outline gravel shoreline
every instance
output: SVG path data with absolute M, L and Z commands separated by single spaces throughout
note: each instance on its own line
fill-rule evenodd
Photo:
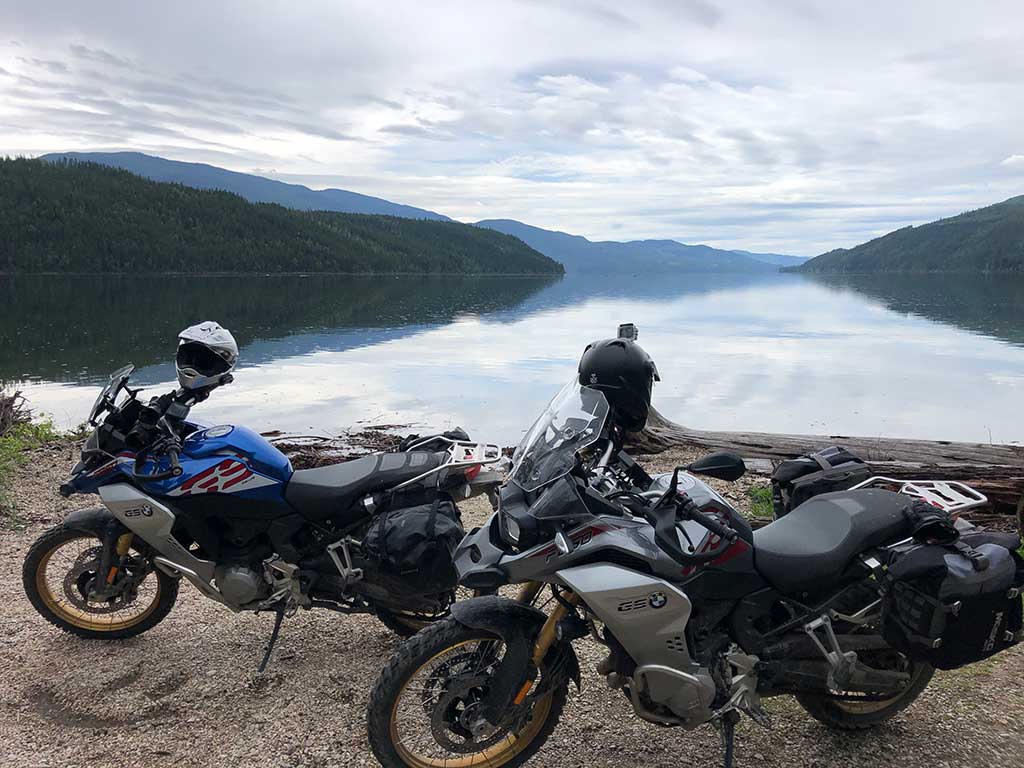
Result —
M 285 623 L 269 670 L 261 676 L 255 673 L 273 622 L 270 615 L 234 614 L 183 585 L 176 607 L 165 621 L 141 637 L 119 642 L 84 641 L 62 633 L 35 614 L 21 590 L 21 562 L 31 541 L 70 510 L 91 504 L 88 498 L 61 499 L 56 489 L 77 456 L 69 446 L 37 450 L 28 466 L 18 471 L 11 490 L 27 529 L 0 532 L 0 756 L 6 765 L 52 767 L 260 765 L 277 768 L 319 768 L 376 765 L 366 745 L 364 715 L 369 689 L 399 640 L 374 619 L 365 616 L 345 617 L 326 612 L 302 612 Z M 940 673 L 918 702 L 885 726 L 863 734 L 834 734 L 810 718 L 788 696 L 767 701 L 776 727 L 768 732 L 745 720 L 738 728 L 737 766 L 826 768 L 855 765 L 1024 767 L 1024 649 L 1016 649 L 957 673 Z M 608 690 L 592 668 L 602 650 L 589 641 L 578 644 L 584 669 L 583 692 L 572 692 L 561 725 L 530 765 L 564 768 L 639 765 L 652 768 L 721 764 L 717 735 L 706 727 L 693 732 L 658 728 L 637 719 L 620 693 Z M 642 461 L 650 469 L 667 469 L 687 456 L 676 452 Z M 485 501 L 473 500 L 464 510 L 470 523 L 481 522 L 489 511 Z M 749 500 L 744 487 L 726 492 L 742 508 Z

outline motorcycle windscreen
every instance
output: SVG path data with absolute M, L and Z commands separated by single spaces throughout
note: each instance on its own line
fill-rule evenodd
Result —
M 600 391 L 580 385 L 574 377 L 550 403 L 529 431 L 514 453 L 511 480 L 528 492 L 532 492 L 568 473 L 574 465 L 577 453 L 596 441 L 600 436 L 610 410 L 606 398 Z

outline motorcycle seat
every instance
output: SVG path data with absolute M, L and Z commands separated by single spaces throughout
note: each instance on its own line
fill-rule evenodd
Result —
M 362 496 L 384 490 L 414 478 L 440 465 L 444 455 L 428 452 L 405 452 L 401 453 L 378 453 L 334 465 L 294 471 L 284 491 L 286 501 L 302 516 L 318 522 L 330 519 L 336 527 L 347 527 L 369 514 L 361 504 L 353 504 Z
M 910 523 L 903 511 L 911 503 L 907 497 L 888 491 L 876 489 L 842 491 L 819 495 L 805 502 L 785 516 L 754 533 L 754 564 L 760 575 L 780 593 L 793 596 L 821 592 L 836 584 L 857 556 L 866 550 L 910 535 Z

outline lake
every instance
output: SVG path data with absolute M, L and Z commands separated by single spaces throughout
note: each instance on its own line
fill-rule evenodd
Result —
M 1024 278 L 907 275 L 833 277 L 676 274 L 540 278 L 373 277 L 0 277 L 0 379 L 23 390 L 33 408 L 66 427 L 81 423 L 107 372 L 130 360 L 140 368 L 135 377 L 154 395 L 171 388 L 177 331 L 199 320 L 214 319 L 232 330 L 242 348 L 235 382 L 195 409 L 194 417 L 208 423 L 243 423 L 258 429 L 333 434 L 357 424 L 412 424 L 415 430 L 463 425 L 476 438 L 513 445 L 547 401 L 571 375 L 587 342 L 614 334 L 619 322 L 637 323 L 642 344 L 656 360 L 663 379 L 654 392 L 654 405 L 673 420 L 697 428 L 844 434 L 1006 442 L 1024 440 Z

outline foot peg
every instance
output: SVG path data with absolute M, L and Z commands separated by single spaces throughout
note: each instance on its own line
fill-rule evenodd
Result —
M 829 671 L 827 679 L 828 686 L 835 690 L 843 690 L 845 685 L 850 679 L 853 669 L 857 662 L 857 656 L 854 651 L 843 653 L 833 630 L 831 620 L 828 615 L 823 614 L 816 619 L 804 625 L 803 630 L 810 638 L 825 658 L 829 665 Z M 822 629 L 827 645 L 818 636 L 817 629 Z

